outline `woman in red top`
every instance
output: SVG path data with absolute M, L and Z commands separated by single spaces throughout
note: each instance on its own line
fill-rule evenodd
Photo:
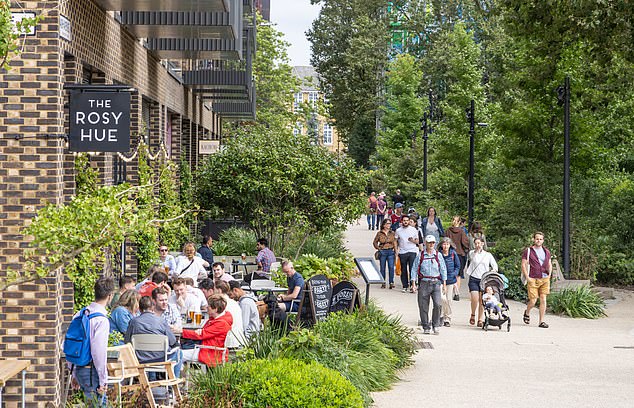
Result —
M 233 318 L 229 312 L 225 312 L 226 305 L 226 301 L 220 294 L 215 294 L 208 297 L 208 308 L 209 319 L 202 329 L 193 330 L 183 329 L 181 337 L 196 340 L 201 340 L 203 346 L 213 346 L 224 349 L 226 337 L 233 323 Z M 197 361 L 213 367 L 222 362 L 223 350 L 207 349 L 203 348 L 199 349 L 183 350 L 183 359 L 186 361 Z M 225 361 L 229 360 L 225 352 Z

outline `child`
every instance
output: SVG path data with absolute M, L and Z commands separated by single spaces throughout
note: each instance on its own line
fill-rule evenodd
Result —
M 495 313 L 499 316 L 501 316 L 501 308 L 497 298 L 494 293 L 493 289 L 490 285 L 485 288 L 485 292 L 482 296 L 482 299 L 485 304 L 485 308 L 494 310 Z

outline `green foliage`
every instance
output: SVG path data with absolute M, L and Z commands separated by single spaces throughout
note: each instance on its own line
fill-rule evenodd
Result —
M 150 164 L 148 153 L 148 146 L 144 143 L 140 143 L 138 149 L 138 174 L 140 186 L 152 186 L 139 191 L 137 202 L 140 210 L 146 213 L 146 215 L 153 218 L 157 218 L 157 208 L 155 207 L 153 183 L 153 170 Z M 158 249 L 158 228 L 147 228 L 137 233 L 132 241 L 137 244 L 136 251 L 136 255 L 138 266 L 138 270 L 141 275 L 145 275 L 146 271 L 150 268 L 157 257 Z
M 224 407 L 228 406 L 257 407 L 284 408 L 294 406 L 322 408 L 326 407 L 356 408 L 364 406 L 359 393 L 351 383 L 334 370 L 328 369 L 317 363 L 305 363 L 297 360 L 285 359 L 273 359 L 271 360 L 252 360 L 223 366 L 208 370 L 207 373 L 194 377 L 194 386 L 191 390 L 189 404 L 193 407 Z
M 15 23 L 12 21 L 11 4 L 10 0 L 0 0 L 0 69 L 10 70 L 10 61 L 12 57 L 20 54 L 22 50 L 20 42 L 24 39 L 24 36 L 34 29 L 37 24 L 40 20 L 40 15 L 32 18 L 26 17 L 20 21 Z
M 245 346 L 238 354 L 240 360 L 263 359 L 277 357 L 279 354 L 280 339 L 284 338 L 288 333 L 283 329 L 275 325 L 272 325 L 267 318 L 262 328 L 257 334 L 250 337 Z
M 634 285 L 634 259 L 628 254 L 616 252 L 617 253 L 606 254 L 602 256 L 599 265 L 599 271 L 597 275 L 597 280 L 604 283 L 622 285 Z
M 123 342 L 124 338 L 123 334 L 117 330 L 116 330 L 109 332 L 108 341 L 108 347 L 115 346 L 120 344 Z
M 76 195 L 83 195 L 92 192 L 97 187 L 98 175 L 98 170 L 94 169 L 91 165 L 87 154 L 83 153 L 78 153 L 75 157 L 74 165 L 75 171 L 75 179 Z
M 551 293 L 548 297 L 548 305 L 552 312 L 558 314 L 564 314 L 576 318 L 583 318 L 594 319 L 605 316 L 605 303 L 598 293 L 594 291 L 588 286 L 581 286 L 576 288 L 566 288 L 558 292 Z
M 176 182 L 176 165 L 172 162 L 168 160 L 162 160 L 158 168 L 158 192 L 156 198 L 158 201 L 158 217 L 163 220 L 173 220 L 173 221 L 161 224 L 158 231 L 159 241 L 171 248 L 179 248 L 182 243 L 187 241 L 189 237 L 189 231 L 187 223 L 187 216 L 183 217 L 183 208 L 180 202 Z
M 322 258 L 312 254 L 306 254 L 301 256 L 293 262 L 294 267 L 303 277 L 306 280 L 316 275 L 322 274 L 327 276 L 330 279 L 336 279 L 340 281 L 348 280 L 352 277 L 356 270 L 355 263 L 350 253 L 342 253 L 338 257 Z
M 275 253 L 287 258 L 292 258 L 307 254 L 313 254 L 322 258 L 338 257 L 343 253 L 347 251 L 342 243 L 343 239 L 343 233 L 339 230 L 328 230 L 306 236 L 299 231 L 287 231 L 286 245 L 281 249 L 285 252 L 274 250 Z
M 386 46 L 388 39 L 385 2 L 378 0 L 312 0 L 321 5 L 320 14 L 307 34 L 312 50 L 311 63 L 320 75 L 322 88 L 330 103 L 330 115 L 336 122 L 339 135 L 348 147 L 348 154 L 360 165 L 366 166 L 375 146 L 376 112 L 380 103 L 380 96 L 383 80 L 382 72 L 387 63 Z
M 258 239 L 253 231 L 241 228 L 232 227 L 220 233 L 219 240 L 214 242 L 214 252 L 219 249 L 219 243 L 222 254 L 231 255 L 238 255 L 245 253 L 247 256 L 256 255 L 256 241 Z
M 277 241 L 286 230 L 293 228 L 302 231 L 305 236 L 329 229 L 343 229 L 347 223 L 357 219 L 363 210 L 363 188 L 365 184 L 365 173 L 359 171 L 350 159 L 337 157 L 320 146 L 312 145 L 306 137 L 286 134 L 274 134 L 263 129 L 262 133 L 254 133 L 231 139 L 220 153 L 212 155 L 200 165 L 196 178 L 196 198 L 201 208 L 210 209 L 213 203 L 226 216 L 237 216 L 256 232 L 256 236 L 268 238 L 271 247 L 275 248 L 284 245 L 284 240 Z

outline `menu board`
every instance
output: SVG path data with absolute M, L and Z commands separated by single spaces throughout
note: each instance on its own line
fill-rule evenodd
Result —
M 352 282 L 346 281 L 342 281 L 335 285 L 332 291 L 332 295 L 330 307 L 330 312 L 337 312 L 339 311 L 352 312 L 355 307 L 360 307 L 360 301 L 358 298 L 358 290 Z
M 311 325 L 326 318 L 330 311 L 330 306 L 332 294 L 332 286 L 329 279 L 324 275 L 315 275 L 306 282 L 304 295 L 301 302 L 298 316 L 300 325 Z

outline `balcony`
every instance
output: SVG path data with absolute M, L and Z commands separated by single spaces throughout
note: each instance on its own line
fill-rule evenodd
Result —
M 110 11 L 148 11 L 152 10 L 159 11 L 196 11 L 219 12 L 225 12 L 230 11 L 232 0 L 93 0 L 104 9 Z

